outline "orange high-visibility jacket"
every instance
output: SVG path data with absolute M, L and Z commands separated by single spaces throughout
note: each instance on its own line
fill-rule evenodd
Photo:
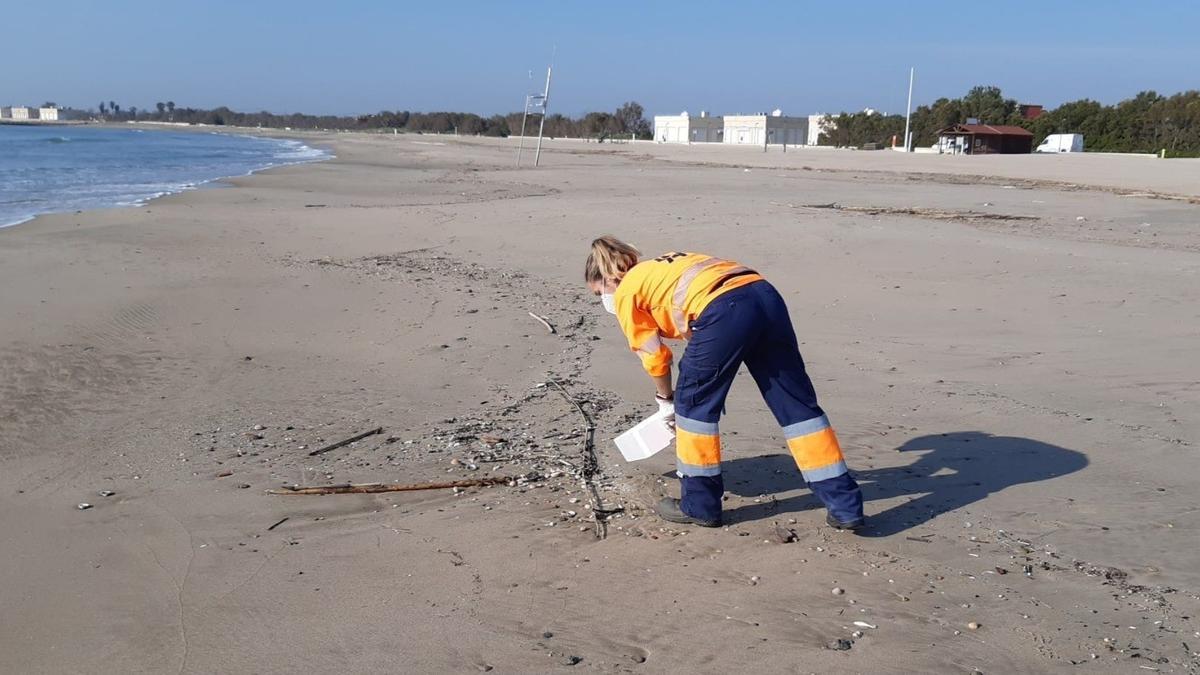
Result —
M 701 254 L 675 252 L 642 261 L 630 269 L 621 280 L 614 294 L 614 303 L 619 322 L 632 350 L 641 356 L 643 366 L 651 376 L 660 376 L 669 373 L 673 354 L 660 338 L 685 339 L 690 336 L 689 325 L 713 299 L 728 291 L 762 279 L 756 272 L 736 263 Z

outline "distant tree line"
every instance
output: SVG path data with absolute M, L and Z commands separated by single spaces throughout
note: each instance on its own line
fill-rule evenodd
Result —
M 1033 132 L 1035 146 L 1050 133 L 1080 133 L 1084 135 L 1086 149 L 1090 151 L 1155 153 L 1165 148 L 1169 156 L 1200 156 L 1200 91 L 1191 90 L 1165 97 L 1150 90 L 1110 106 L 1088 99 L 1065 103 L 1032 120 L 1025 119 L 1016 100 L 1004 97 L 999 87 L 976 86 L 960 99 L 941 98 L 930 105 L 920 106 L 913 111 L 911 123 L 915 146 L 929 146 L 937 142 L 937 131 L 974 118 L 985 124 L 1021 126 Z M 832 127 L 821 135 L 821 144 L 843 146 L 890 145 L 894 135 L 898 144 L 903 144 L 904 116 L 859 112 L 831 116 Z
M 1030 130 L 1035 136 L 1035 145 L 1051 133 L 1083 133 L 1087 150 L 1117 152 L 1156 152 L 1165 148 L 1170 156 L 1200 156 L 1200 91 L 1188 91 L 1165 97 L 1150 90 L 1111 106 L 1087 99 L 1065 103 L 1033 120 L 1022 117 L 1017 100 L 1005 98 L 998 87 L 977 85 L 961 98 L 942 98 L 914 110 L 911 123 L 915 146 L 936 144 L 938 131 L 973 118 L 988 124 L 1016 125 Z M 108 121 L 156 121 L 223 126 L 428 133 L 457 133 L 463 135 L 506 136 L 520 134 L 523 112 L 485 117 L 473 113 L 389 111 L 353 116 L 278 114 L 264 111 L 245 113 L 226 108 L 204 109 L 176 106 L 174 101 L 157 102 L 153 108 L 123 107 L 111 99 L 90 110 L 61 109 L 61 119 L 100 119 Z M 601 141 L 612 138 L 652 138 L 652 130 L 639 103 L 630 100 L 612 112 L 590 112 L 575 118 L 556 113 L 546 116 L 544 133 L 550 137 L 594 138 Z M 903 143 L 904 115 L 885 115 L 866 111 L 829 116 L 831 123 L 820 136 L 821 145 L 861 147 L 890 145 L 893 137 Z M 535 135 L 541 117 L 530 115 L 525 134 Z
M 579 118 L 572 118 L 559 114 L 551 114 L 546 117 L 544 133 L 551 137 L 593 138 L 600 140 L 617 137 L 627 138 L 631 136 L 641 139 L 652 139 L 652 129 L 650 123 L 645 119 L 643 106 L 636 102 L 631 101 L 625 103 L 612 113 L 602 112 L 590 112 Z M 521 134 L 523 112 L 508 114 L 505 119 L 512 134 Z M 536 134 L 539 117 L 529 119 L 526 135 Z
M 457 133 L 461 135 L 504 136 L 515 135 L 521 132 L 523 112 L 485 117 L 473 113 L 389 111 L 355 116 L 308 115 L 299 113 L 278 114 L 265 111 L 245 113 L 222 107 L 211 109 L 177 107 L 174 101 L 157 102 L 153 109 L 138 109 L 135 105 L 124 108 L 115 101 L 102 102 L 93 110 L 64 110 L 63 119 L 99 119 L 107 121 L 153 121 L 224 126 L 372 131 L 399 131 L 419 133 Z M 576 119 L 556 113 L 546 116 L 544 133 L 550 137 L 587 137 L 602 140 L 615 137 L 650 139 L 652 131 L 651 126 L 644 116 L 644 107 L 631 100 L 612 112 L 590 112 Z M 540 120 L 540 115 L 529 115 L 526 134 L 536 135 Z

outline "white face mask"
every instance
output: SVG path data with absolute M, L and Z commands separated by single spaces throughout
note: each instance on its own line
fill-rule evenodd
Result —
M 614 294 L 610 293 L 602 293 L 600 297 L 604 309 L 611 314 L 616 315 L 616 309 L 615 305 Z

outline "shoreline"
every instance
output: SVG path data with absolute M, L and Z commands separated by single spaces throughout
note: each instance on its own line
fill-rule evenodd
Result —
M 1178 642 L 1200 630 L 1200 574 L 1194 566 L 1200 394 L 1187 308 L 1196 305 L 1200 255 L 1196 205 L 1039 185 L 1022 188 L 872 174 L 861 158 L 837 156 L 830 172 L 786 170 L 796 159 L 753 158 L 754 170 L 681 163 L 716 153 L 586 151 L 548 143 L 540 170 L 514 170 L 508 145 L 340 134 L 326 139 L 337 158 L 227 178 L 235 190 L 189 190 L 138 208 L 48 214 L 0 236 L 0 386 L 0 537 L 16 554 L 0 557 L 0 653 L 12 671 L 294 672 L 298 670 L 556 672 L 572 667 L 611 673 L 711 670 L 792 671 L 798 658 L 813 672 L 1075 672 L 1125 672 L 1140 663 L 1184 671 L 1195 660 Z M 649 507 L 674 486 L 670 453 L 625 464 L 610 439 L 653 410 L 646 379 L 617 329 L 577 279 L 588 238 L 610 230 L 651 252 L 688 248 L 753 264 L 786 296 L 812 378 L 866 496 L 871 530 L 861 538 L 826 528 L 751 380 L 737 378 L 722 423 L 727 494 L 725 528 L 681 529 L 656 519 Z M 513 485 L 374 495 L 272 496 L 272 487 L 369 482 L 420 483 L 511 476 Z M 607 538 L 596 538 L 580 414 L 547 380 L 559 381 L 596 422 L 596 489 L 606 510 Z M 309 452 L 380 426 L 384 432 L 315 457 Z M 688 628 L 700 622 L 721 627 L 720 642 Z M 558 328 L 552 335 L 527 315 L 531 310 Z M 864 210 L 809 208 L 832 202 Z M 972 165 L 1011 172 L 1005 162 Z
M 308 141 L 313 140 L 297 135 L 280 135 L 254 134 L 241 128 L 226 135 L 253 138 L 268 138 L 281 141 L 295 141 L 301 143 L 301 147 L 325 153 L 322 156 L 292 161 L 275 162 L 238 174 L 225 175 L 186 184 L 178 189 L 155 193 L 132 203 L 119 203 L 107 205 L 97 205 L 81 210 L 85 213 L 96 210 L 135 208 L 143 207 L 161 198 L 184 193 L 194 190 L 223 184 L 231 186 L 227 181 L 245 177 L 283 167 L 334 160 L 336 156 L 330 149 L 309 145 Z M 75 209 L 48 211 L 28 216 L 12 222 L 0 222 L 0 230 L 6 229 L 29 223 L 41 217 L 75 212 Z M 126 130 L 138 129 L 156 131 L 178 131 L 175 127 L 145 126 L 139 123 L 126 126 L 99 124 L 89 124 L 92 128 Z M 202 131 L 218 133 L 206 128 Z M 57 123 L 47 123 L 41 126 L 49 126 Z M 81 126 L 68 124 L 66 126 Z

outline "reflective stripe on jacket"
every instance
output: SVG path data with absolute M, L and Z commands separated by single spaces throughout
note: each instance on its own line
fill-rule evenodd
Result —
M 713 299 L 728 291 L 762 279 L 756 272 L 736 263 L 701 254 L 676 252 L 641 261 L 627 272 L 614 294 L 614 301 L 619 322 L 632 350 L 638 353 L 647 372 L 654 377 L 667 374 L 672 363 L 672 351 L 662 342 L 662 338 L 687 339 L 690 334 L 689 325 Z

